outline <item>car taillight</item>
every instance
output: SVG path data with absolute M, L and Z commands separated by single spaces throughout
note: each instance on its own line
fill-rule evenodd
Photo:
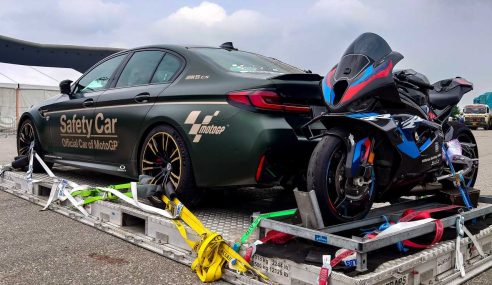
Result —
M 255 108 L 264 110 L 281 111 L 289 112 L 306 113 L 310 113 L 310 107 L 308 106 L 288 104 L 282 102 L 282 98 L 276 92 L 269 90 L 245 90 L 243 91 L 235 91 L 228 94 L 228 98 L 229 102 L 235 103 L 243 105 L 255 107 Z

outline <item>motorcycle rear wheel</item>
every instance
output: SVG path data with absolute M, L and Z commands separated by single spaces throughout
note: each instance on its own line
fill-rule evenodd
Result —
M 344 142 L 338 137 L 328 135 L 321 140 L 316 147 L 313 152 L 309 163 L 307 175 L 307 189 L 315 191 L 325 226 L 326 225 L 348 222 L 360 219 L 366 216 L 372 206 L 375 194 L 370 189 L 366 189 L 367 194 L 360 199 L 354 200 L 346 196 L 344 189 L 346 180 L 345 175 L 345 165 L 347 154 L 347 148 Z M 373 181 L 365 187 L 371 188 Z
M 463 149 L 463 155 L 470 158 L 479 159 L 478 148 L 473 134 L 467 126 L 461 123 L 455 122 L 450 122 L 449 125 L 454 128 L 452 139 L 457 139 L 461 143 L 470 143 L 476 145 L 472 149 Z M 473 187 L 476 181 L 478 173 L 478 165 L 477 168 L 472 172 L 465 175 L 465 182 L 468 187 Z M 441 183 L 444 189 L 454 188 L 452 181 L 446 180 L 442 180 Z M 459 165 L 454 166 L 456 172 L 462 169 Z M 445 172 L 450 173 L 450 171 L 448 170 Z

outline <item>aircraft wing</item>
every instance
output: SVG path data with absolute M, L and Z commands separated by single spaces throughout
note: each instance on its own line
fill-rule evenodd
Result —
M 42 44 L 20 40 L 0 35 L 0 62 L 23 65 L 71 68 L 83 73 L 97 62 L 111 54 L 123 50 L 116 48 L 79 46 Z

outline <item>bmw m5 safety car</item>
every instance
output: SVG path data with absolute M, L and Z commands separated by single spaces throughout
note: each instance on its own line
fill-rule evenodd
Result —
M 319 82 L 321 77 L 269 57 L 238 50 L 230 42 L 218 47 L 157 45 L 115 52 L 97 63 L 75 82 L 65 81 L 60 83 L 60 94 L 30 108 L 19 120 L 17 142 L 19 156 L 28 153 L 30 142 L 35 141 L 35 148 L 49 164 L 58 163 L 136 179 L 140 173 L 155 177 L 154 183 L 161 183 L 166 168 L 171 168 L 170 180 L 174 185 L 179 196 L 188 203 L 196 203 L 201 189 L 237 186 L 269 186 L 277 184 L 293 187 L 307 168 L 308 160 L 317 141 L 306 141 L 299 128 L 312 118 L 310 106 L 323 105 Z

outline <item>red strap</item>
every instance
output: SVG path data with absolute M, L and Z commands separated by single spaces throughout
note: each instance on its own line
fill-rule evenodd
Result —
M 321 267 L 318 279 L 318 285 L 327 285 L 328 283 L 329 273 L 330 273 L 328 268 L 324 267 Z
M 340 254 L 333 259 L 331 260 L 330 264 L 332 268 L 339 264 L 343 259 L 353 254 L 356 251 L 350 250 L 346 250 Z M 378 236 L 376 235 L 378 234 L 373 233 L 366 235 L 367 238 L 372 239 Z
M 294 236 L 288 234 L 273 230 L 271 230 L 260 240 L 262 243 L 266 243 L 271 242 L 275 244 L 284 244 L 294 238 Z M 249 263 L 251 260 L 252 256 L 254 253 L 254 248 L 255 247 L 252 246 L 248 247 L 243 258 Z
M 253 253 L 254 248 L 252 247 L 254 246 L 249 246 L 251 247 L 248 247 L 245 254 L 243 258 L 249 263 L 250 263 Z
M 294 238 L 294 236 L 288 234 L 273 230 L 271 230 L 266 234 L 267 235 L 260 240 L 264 243 L 272 242 L 275 244 L 284 244 Z
M 337 256 L 333 259 L 331 260 L 330 264 L 332 268 L 339 264 L 343 259 L 353 254 L 355 252 L 352 250 L 346 250 Z
M 420 211 L 416 211 L 412 209 L 407 210 L 403 213 L 401 218 L 398 220 L 401 222 L 407 222 L 416 219 L 421 219 L 430 218 L 430 214 L 443 211 L 447 211 L 452 209 L 461 208 L 461 206 L 455 205 L 450 205 L 446 206 L 430 209 Z
M 441 220 L 436 220 L 434 221 L 436 228 L 435 235 L 433 240 L 430 244 L 426 245 L 424 244 L 420 244 L 407 240 L 403 241 L 404 246 L 422 249 L 427 248 L 439 242 L 443 236 L 444 228 Z
M 458 208 L 461 208 L 461 206 L 453 205 L 448 206 L 440 207 L 432 209 L 417 211 L 410 209 L 405 211 L 399 221 L 402 222 L 409 222 L 409 221 L 422 219 L 431 218 L 431 213 L 441 212 L 442 211 L 446 211 Z M 433 241 L 429 244 L 425 245 L 416 243 L 409 240 L 403 241 L 403 245 L 409 247 L 422 249 L 427 248 L 435 244 L 441 240 L 443 234 L 444 228 L 441 220 L 435 220 L 434 222 L 436 227 L 435 234 Z

